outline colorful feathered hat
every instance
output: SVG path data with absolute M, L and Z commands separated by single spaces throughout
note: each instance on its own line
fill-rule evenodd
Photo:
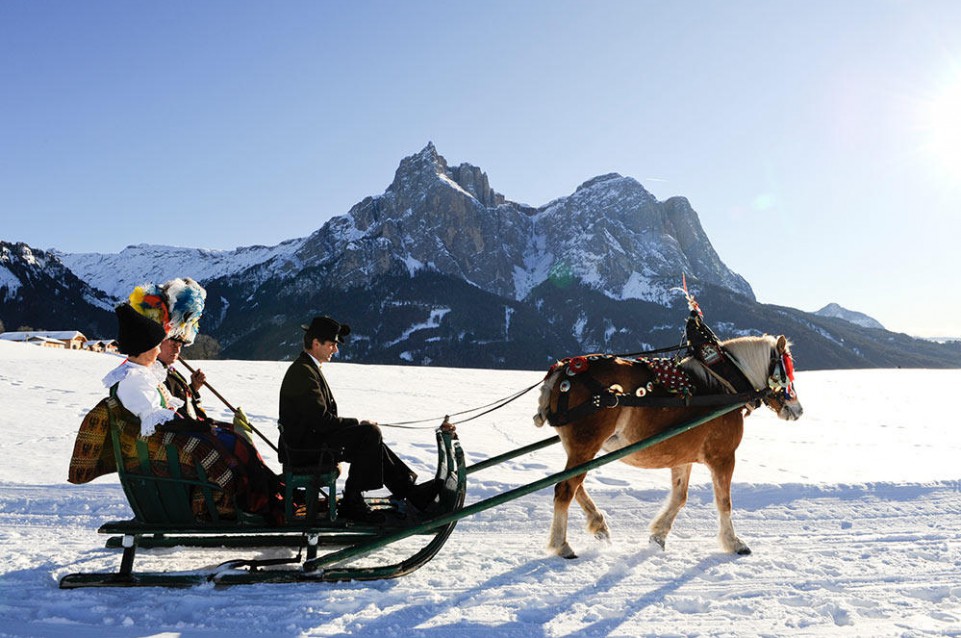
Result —
M 129 304 L 141 314 L 152 319 L 163 326 L 167 333 L 167 337 L 178 340 L 189 346 L 193 343 L 199 331 L 199 321 L 204 309 L 206 291 L 197 282 L 190 278 L 177 278 L 158 285 L 149 283 L 136 287 L 129 297 Z

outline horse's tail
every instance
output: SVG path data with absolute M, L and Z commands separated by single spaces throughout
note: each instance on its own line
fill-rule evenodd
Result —
M 541 387 L 537 413 L 533 417 L 534 424 L 538 427 L 542 427 L 545 423 L 549 422 L 550 404 L 550 400 L 553 389 L 560 375 L 559 371 L 547 377 Z

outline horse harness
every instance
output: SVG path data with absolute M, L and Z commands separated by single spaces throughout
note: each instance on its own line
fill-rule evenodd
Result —
M 550 368 L 547 377 L 560 370 L 565 377 L 559 383 L 558 390 L 557 409 L 548 413 L 548 421 L 555 426 L 562 426 L 604 409 L 623 407 L 669 408 L 682 407 L 717 407 L 742 403 L 749 413 L 770 396 L 782 393 L 785 399 L 793 398 L 793 363 L 789 353 L 779 356 L 776 350 L 772 350 L 767 387 L 755 388 L 737 361 L 721 344 L 710 328 L 703 323 L 699 314 L 693 311 L 686 325 L 687 350 L 726 391 L 722 394 L 695 395 L 697 389 L 686 371 L 679 366 L 679 357 L 669 358 L 623 357 L 607 354 L 594 354 L 563 359 Z M 595 362 L 617 360 L 632 366 L 644 366 L 653 378 L 632 391 L 626 391 L 619 384 L 605 385 L 589 372 Z M 575 381 L 587 387 L 591 394 L 587 400 L 575 406 L 570 406 L 571 390 Z

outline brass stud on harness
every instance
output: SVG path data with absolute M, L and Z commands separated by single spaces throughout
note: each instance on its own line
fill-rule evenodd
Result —
M 571 387 L 571 382 L 565 378 L 559 385 L 559 392 L 565 393 L 569 391 Z
M 637 388 L 635 392 L 635 396 L 640 397 L 645 397 L 648 392 L 648 390 L 643 386 Z

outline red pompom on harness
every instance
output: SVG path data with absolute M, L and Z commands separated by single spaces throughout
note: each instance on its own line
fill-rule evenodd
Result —
M 587 358 L 582 356 L 570 358 L 568 365 L 568 373 L 572 375 L 576 374 L 580 374 L 587 371 L 590 367 Z
M 795 397 L 794 382 L 794 368 L 793 359 L 789 352 L 784 352 L 781 357 L 781 367 L 786 378 L 783 381 L 783 391 L 785 399 L 790 399 Z
M 793 358 L 790 354 L 786 353 L 782 355 L 782 362 L 784 366 L 785 371 L 788 378 L 793 384 L 794 380 L 794 369 Z
M 558 370 L 566 368 L 566 372 L 568 376 L 572 376 L 584 373 L 591 367 L 587 356 L 577 356 L 562 359 L 551 366 L 546 375 L 545 379 Z M 597 358 L 598 355 L 592 355 L 593 358 Z

